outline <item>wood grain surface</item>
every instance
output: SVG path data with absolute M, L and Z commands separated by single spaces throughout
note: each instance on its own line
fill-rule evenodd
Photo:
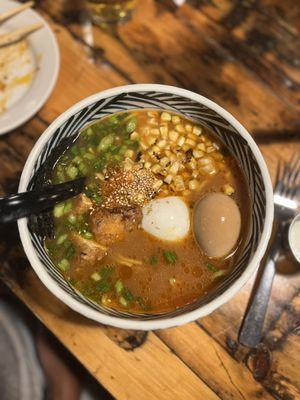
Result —
M 80 10 L 82 2 L 40 0 L 35 2 L 37 10 L 47 19 L 58 40 L 61 57 L 61 67 L 58 82 L 49 100 L 38 114 L 25 125 L 0 138 L 0 182 L 3 193 L 10 193 L 17 189 L 19 177 L 27 156 L 37 139 L 54 119 L 67 108 L 86 96 L 110 87 L 137 82 L 152 82 L 170 84 L 186 88 L 202 94 L 219 103 L 241 121 L 255 138 L 264 156 L 273 180 L 279 158 L 289 159 L 295 150 L 300 150 L 300 3 L 292 0 L 243 0 L 190 0 L 179 8 L 170 0 L 142 0 L 132 20 L 109 31 L 92 27 L 94 44 L 85 41 Z M 20 245 L 16 225 L 0 227 L 0 271 L 2 280 L 59 339 L 115 398 L 122 400 L 191 399 L 222 399 L 231 400 L 274 399 L 291 400 L 300 399 L 300 341 L 300 273 L 291 258 L 283 256 L 275 279 L 262 342 L 258 349 L 247 349 L 237 343 L 238 332 L 253 285 L 254 278 L 229 302 L 207 317 L 184 326 L 150 333 L 120 330 L 103 326 L 90 321 L 72 311 L 48 292 L 31 269 Z

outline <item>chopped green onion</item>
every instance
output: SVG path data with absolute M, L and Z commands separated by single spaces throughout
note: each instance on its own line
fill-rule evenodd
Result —
M 56 244 L 57 243 L 59 245 L 61 245 L 68 237 L 68 235 L 67 234 L 63 234 L 61 235 L 57 238 Z
M 81 156 L 85 156 L 83 155 L 86 154 L 87 150 L 85 147 L 81 147 L 79 150 Z
M 64 204 L 64 211 L 63 209 L 64 214 L 69 213 L 67 212 L 71 211 L 72 207 L 72 202 L 71 200 L 67 200 Z
M 153 255 L 149 258 L 151 259 L 149 260 L 151 265 L 156 265 L 158 263 L 158 259 L 157 256 Z
M 141 297 L 137 297 L 135 300 L 144 311 L 148 311 L 151 310 L 151 307 L 147 304 L 145 302 Z
M 82 162 L 81 162 L 78 167 L 80 172 L 82 173 L 80 174 L 86 175 L 88 172 L 88 167 Z
M 63 259 L 58 263 L 58 267 L 63 271 L 67 271 L 70 267 L 70 264 L 68 260 L 67 259 Z
M 91 279 L 93 279 L 95 281 L 100 281 L 101 279 L 101 277 L 99 273 L 97 272 L 93 272 L 95 273 L 91 274 Z
M 66 174 L 67 174 L 69 178 L 74 179 L 76 178 L 78 174 L 78 170 L 76 166 L 72 165 L 70 165 L 66 170 Z
M 92 136 L 93 135 L 93 131 L 91 127 L 89 127 L 89 129 L 88 127 L 86 131 L 85 131 L 87 136 Z
M 108 149 L 113 143 L 115 135 L 114 134 L 110 134 L 102 138 L 102 139 L 99 144 L 97 148 L 98 151 L 104 151 Z
M 78 150 L 77 146 L 73 146 L 72 148 L 71 146 L 70 152 L 75 156 L 79 155 L 78 154 Z
M 123 296 L 119 298 L 119 300 L 120 304 L 124 306 L 124 307 L 128 307 L 128 303 L 124 297 Z
M 165 251 L 163 254 L 165 259 L 168 264 L 175 264 L 178 259 L 177 254 L 173 251 Z
M 118 280 L 115 284 L 115 290 L 117 294 L 121 294 L 124 289 L 124 286 L 122 281 L 120 280 Z
M 100 274 L 103 279 L 106 279 L 107 278 L 113 273 L 114 269 L 112 266 L 106 265 L 101 268 Z
M 60 204 L 55 205 L 53 213 L 55 218 L 59 218 L 63 216 L 64 212 L 64 208 L 65 204 L 64 202 L 62 203 L 58 203 Z
M 123 157 L 122 156 L 117 154 L 118 155 L 114 155 L 113 158 L 113 160 L 118 162 L 123 160 Z
M 108 123 L 112 125 L 117 125 L 119 123 L 119 119 L 117 115 L 113 115 L 108 118 Z
M 101 280 L 97 282 L 96 287 L 97 290 L 103 293 L 107 292 L 111 290 L 111 284 L 105 280 L 101 279 Z
M 89 153 L 86 153 L 82 156 L 85 158 L 89 160 L 93 160 L 97 157 L 93 154 Z
M 228 271 L 225 269 L 219 269 L 218 271 L 214 273 L 214 278 L 216 278 L 226 275 Z
M 213 264 L 209 262 L 206 262 L 205 265 L 207 268 L 213 272 L 218 272 L 219 270 L 219 268 L 218 268 Z
M 77 222 L 77 218 L 76 215 L 72 214 L 69 214 L 67 220 L 68 218 L 68 222 L 72 223 L 70 224 L 74 224 Z
M 91 232 L 87 231 L 86 231 L 82 233 L 82 235 L 84 238 L 89 240 L 93 238 L 93 236 Z
M 126 301 L 130 301 L 134 300 L 134 297 L 130 290 L 128 288 L 124 288 L 123 292 L 123 296 Z
M 82 162 L 82 157 L 78 155 L 71 161 L 77 165 L 81 162 Z
M 137 118 L 135 117 L 133 117 L 127 122 L 126 127 L 126 131 L 129 135 L 130 134 L 136 129 L 137 122 Z
M 65 256 L 65 258 L 70 259 L 74 256 L 75 252 L 75 249 L 73 245 L 71 243 L 67 248 L 64 254 Z M 65 241 L 64 246 L 66 243 Z

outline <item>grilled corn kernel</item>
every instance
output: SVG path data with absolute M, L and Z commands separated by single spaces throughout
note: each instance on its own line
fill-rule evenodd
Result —
M 176 161 L 170 166 L 169 171 L 169 173 L 173 175 L 176 175 L 178 173 L 179 167 L 180 166 L 179 162 L 176 162 Z
M 161 169 L 160 165 L 158 164 L 156 164 L 151 167 L 151 171 L 154 173 L 158 173 Z
M 168 127 L 164 126 L 161 126 L 159 130 L 162 138 L 165 139 L 167 139 L 168 135 Z
M 184 133 L 185 132 L 184 127 L 182 124 L 178 124 L 175 126 L 175 130 L 180 133 Z
M 185 188 L 185 186 L 182 176 L 178 175 L 180 176 L 175 176 L 173 181 L 174 183 L 175 190 L 179 191 L 183 191 Z
M 140 142 L 140 146 L 143 150 L 147 150 L 148 149 L 148 145 L 143 142 Z
M 131 140 L 136 140 L 140 138 L 140 136 L 138 132 L 134 131 L 130 136 Z
M 147 143 L 151 146 L 155 143 L 157 139 L 155 138 L 157 137 L 152 136 L 148 136 L 147 139 Z
M 204 143 L 198 143 L 200 144 L 196 144 L 198 145 L 196 146 L 198 150 L 200 150 L 204 152 L 206 152 L 206 147 Z
M 185 142 L 186 144 L 192 147 L 194 147 L 196 144 L 197 143 L 193 140 L 189 138 L 187 138 Z
M 195 149 L 194 148 L 193 153 L 194 158 L 198 159 L 204 156 L 204 155 L 203 151 L 202 151 Z
M 170 174 L 169 174 L 164 178 L 164 182 L 168 184 L 170 184 L 172 182 L 173 178 L 174 177 Z
M 160 149 L 157 145 L 154 145 L 152 148 L 153 152 L 159 154 L 161 150 Z
M 177 141 L 177 145 L 179 146 L 183 146 L 183 145 L 185 142 L 185 138 L 182 136 L 180 136 Z
M 166 112 L 162 112 L 161 116 L 161 120 L 164 121 L 171 121 L 171 114 L 170 114 Z
M 124 156 L 129 158 L 132 159 L 134 155 L 134 151 L 132 149 L 128 149 L 124 154 Z
M 146 163 L 145 161 L 144 167 L 145 169 L 149 169 L 151 167 L 152 163 L 148 161 Z
M 193 133 L 198 136 L 200 136 L 202 132 L 202 128 L 198 126 L 194 126 L 193 129 Z
M 192 130 L 193 128 L 191 124 L 186 124 L 185 127 L 186 132 L 192 132 Z
M 197 167 L 197 161 L 196 163 L 195 159 L 191 159 L 191 160 L 187 165 L 188 168 L 192 170 L 195 170 Z
M 235 189 L 229 184 L 225 184 L 223 187 L 223 192 L 227 195 L 232 195 L 235 191 Z
M 166 146 L 167 142 L 167 141 L 163 139 L 161 140 L 157 143 L 157 146 L 162 149 L 163 148 Z
M 166 167 L 168 165 L 170 161 L 168 157 L 163 157 L 160 161 L 160 165 L 164 167 Z
M 213 164 L 210 163 L 210 164 L 205 165 L 200 168 L 200 170 L 202 173 L 212 175 L 210 174 L 215 174 L 217 171 Z
M 207 153 L 211 153 L 217 150 L 215 148 L 214 146 L 210 146 L 208 147 L 207 147 L 206 151 Z
M 147 114 L 149 117 L 154 118 L 158 116 L 158 112 L 154 111 L 148 111 Z
M 190 180 L 188 185 L 190 190 L 196 190 L 199 186 L 199 182 L 195 179 L 191 179 L 193 180 Z
M 163 185 L 163 181 L 161 180 L 156 180 L 156 181 L 153 186 L 153 189 L 156 191 Z
M 198 141 L 198 137 L 194 134 L 191 132 L 187 134 L 187 138 L 189 138 L 195 141 Z
M 202 158 L 198 161 L 201 166 L 207 165 L 210 164 L 212 165 L 212 161 L 211 159 L 207 157 L 204 157 Z
M 160 130 L 157 128 L 153 128 L 150 130 L 151 134 L 152 135 L 156 137 L 158 137 L 160 134 Z
M 180 120 L 179 116 L 174 115 L 173 117 L 172 115 L 172 122 L 175 126 L 175 124 L 179 124 L 181 120 Z
M 173 130 L 172 129 L 169 133 L 169 137 L 171 141 L 176 142 L 178 138 L 179 134 L 177 131 Z

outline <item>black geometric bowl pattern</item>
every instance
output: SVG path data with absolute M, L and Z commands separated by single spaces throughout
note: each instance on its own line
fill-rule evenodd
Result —
M 238 160 L 248 182 L 252 209 L 249 234 L 239 258 L 230 275 L 209 293 L 193 303 L 169 313 L 145 315 L 136 315 L 129 313 L 112 310 L 97 304 L 83 296 L 66 281 L 47 255 L 44 246 L 44 237 L 29 224 L 30 238 L 40 260 L 51 277 L 61 288 L 78 301 L 107 315 L 141 320 L 165 318 L 171 318 L 194 310 L 216 298 L 223 293 L 241 276 L 253 254 L 256 250 L 263 230 L 266 212 L 265 206 L 266 202 L 264 185 L 259 166 L 249 146 L 244 138 L 239 135 L 235 128 L 213 110 L 190 99 L 182 96 L 154 91 L 148 92 L 135 92 L 125 93 L 100 100 L 86 107 L 73 115 L 57 129 L 50 139 L 45 145 L 37 158 L 27 190 L 32 189 L 38 185 L 37 172 L 50 156 L 52 151 L 64 140 L 69 137 L 73 137 L 86 125 L 105 116 L 115 112 L 142 108 L 165 109 L 183 114 L 211 130 L 225 143 Z

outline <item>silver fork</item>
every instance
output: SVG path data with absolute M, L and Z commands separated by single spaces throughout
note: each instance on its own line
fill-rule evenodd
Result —
M 275 209 L 273 231 L 271 242 L 265 264 L 262 273 L 257 276 L 257 281 L 254 288 L 254 292 L 251 296 L 239 334 L 239 342 L 244 345 L 252 348 L 257 347 L 261 340 L 266 312 L 270 296 L 273 280 L 276 270 L 276 264 L 283 244 L 285 227 L 291 220 L 298 211 L 300 200 L 300 158 L 299 153 L 294 153 L 289 163 L 279 161 L 277 170 L 274 193 L 274 203 Z

